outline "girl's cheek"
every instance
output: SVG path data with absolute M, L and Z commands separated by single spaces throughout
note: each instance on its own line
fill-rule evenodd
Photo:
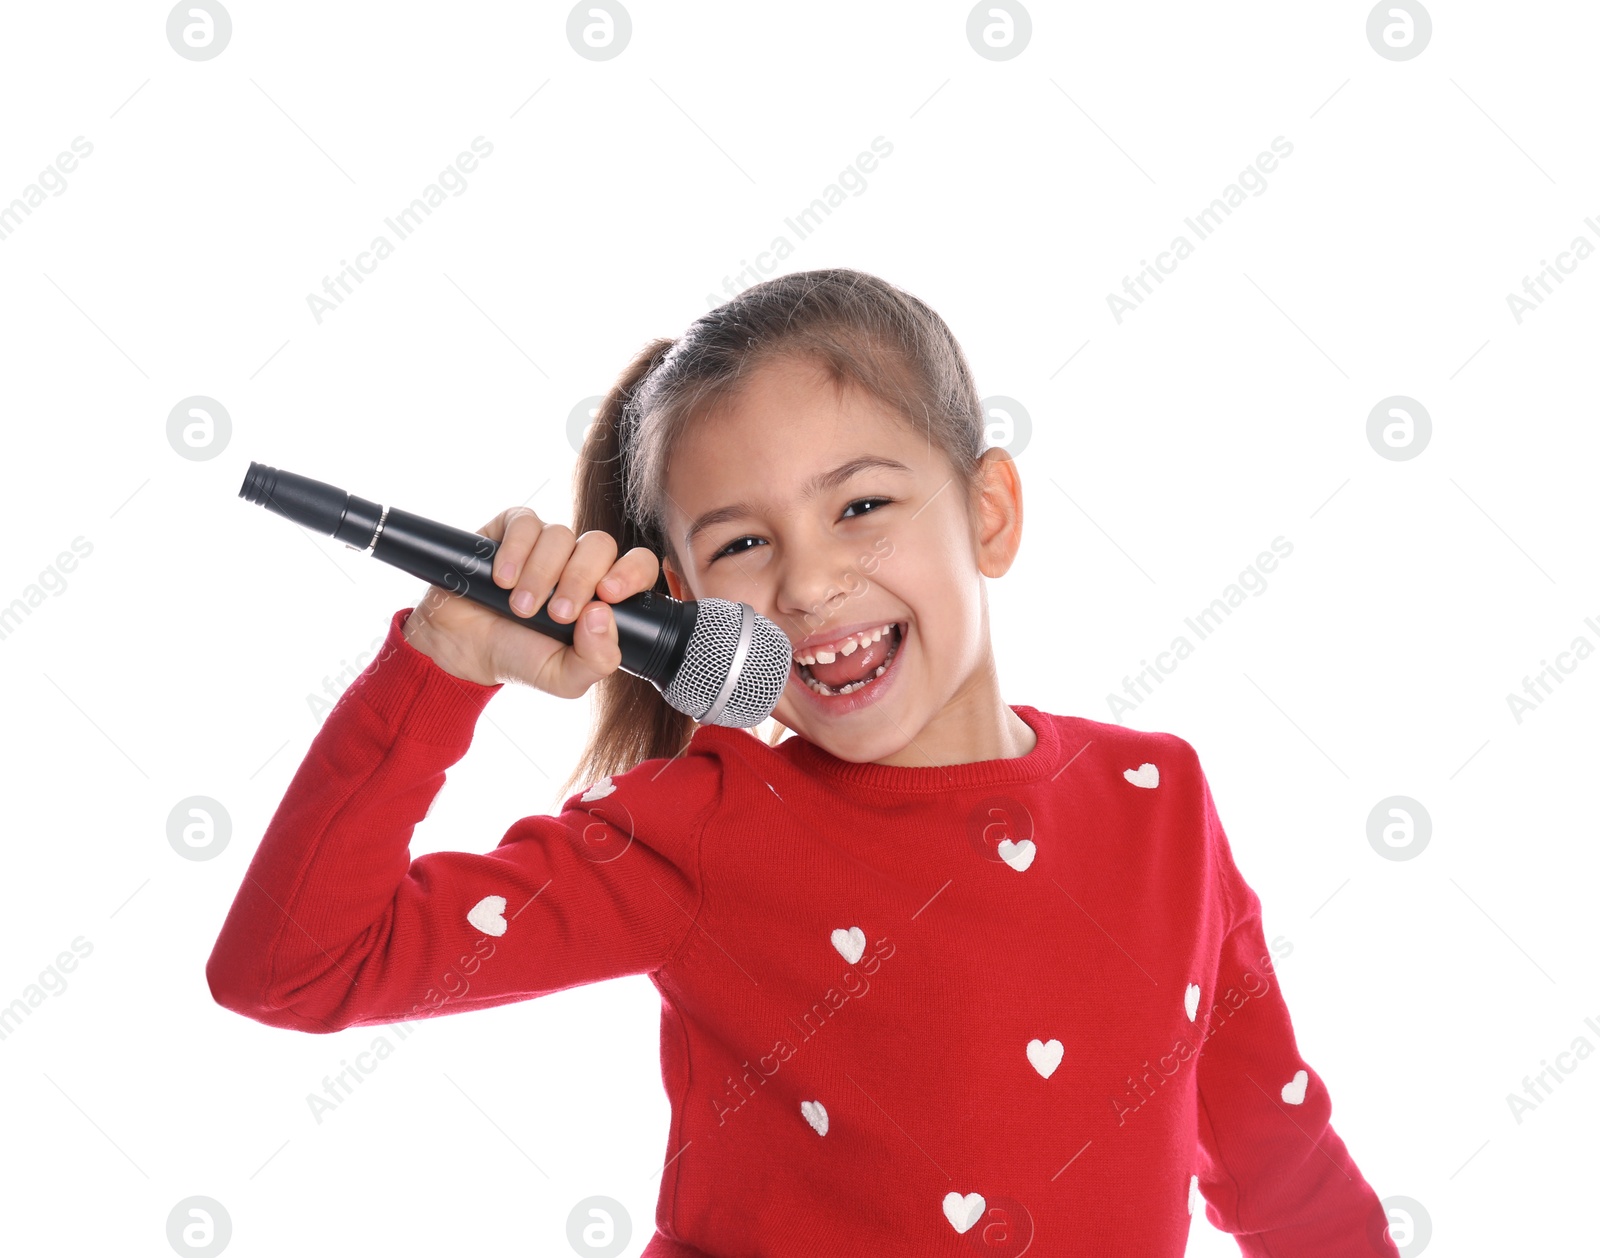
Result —
M 862 555 L 859 560 L 859 566 L 861 571 L 869 575 L 875 575 L 882 560 L 893 555 L 894 551 L 894 542 L 885 535 L 874 540 L 871 551 Z

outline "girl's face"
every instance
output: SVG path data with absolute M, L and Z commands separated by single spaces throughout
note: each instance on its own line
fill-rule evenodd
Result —
M 667 588 L 678 598 L 717 597 L 749 604 L 784 630 L 807 669 L 795 662 L 774 716 L 784 725 L 843 760 L 917 766 L 966 760 L 965 748 L 1015 717 L 1001 707 L 989 636 L 983 576 L 1000 576 L 1009 566 L 1021 537 L 1021 503 L 1015 465 L 998 449 L 985 454 L 978 489 L 965 487 L 942 450 L 874 398 L 852 387 L 840 397 L 829 380 L 810 364 L 781 358 L 752 373 L 736 400 L 691 424 L 673 452 L 666 482 Z M 822 694 L 806 681 L 808 671 L 839 693 Z M 832 664 L 816 655 L 825 646 L 833 649 Z M 885 626 L 895 626 L 876 641 L 863 641 Z M 839 649 L 850 636 L 858 643 L 848 654 Z

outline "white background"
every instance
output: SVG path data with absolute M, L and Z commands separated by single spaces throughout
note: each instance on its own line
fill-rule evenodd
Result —
M 0 605 L 21 597 L 79 536 L 93 551 L 0 642 L 7 841 L 0 1004 L 19 997 L 78 935 L 94 951 L 0 1046 L 8 1234 L 41 1253 L 165 1255 L 168 1210 L 194 1193 L 226 1205 L 237 1255 L 563 1253 L 566 1211 L 593 1192 L 627 1204 L 637 1253 L 650 1235 L 668 1114 L 658 1066 L 658 997 L 643 976 L 421 1025 L 339 1110 L 315 1124 L 304 1098 L 387 1027 L 314 1037 L 263 1027 L 213 1004 L 202 968 L 249 858 L 318 724 L 308 700 L 421 595 L 420 583 L 237 499 L 245 465 L 258 459 L 469 529 L 524 500 L 547 519 L 570 519 L 569 411 L 608 384 L 649 337 L 676 334 L 878 135 L 894 151 L 782 266 L 864 268 L 928 300 L 965 345 L 982 391 L 1026 406 L 1026 536 L 1018 563 L 989 589 L 1007 701 L 1180 734 L 1198 748 L 1242 872 L 1259 893 L 1303 1053 L 1329 1084 L 1336 1127 L 1377 1192 L 1422 1203 L 1438 1254 L 1553 1253 L 1578 1236 L 1580 1189 L 1592 1189 L 1600 1061 L 1585 1059 L 1519 1124 L 1505 1098 L 1581 1036 L 1600 1047 L 1592 794 L 1599 661 L 1591 656 L 1519 723 L 1506 696 L 1595 627 L 1593 358 L 1600 262 L 1589 258 L 1519 324 L 1505 299 L 1599 217 L 1593 5 L 1434 4 L 1432 43 L 1406 62 L 1373 51 L 1364 4 L 1034 5 L 1031 43 L 1008 62 L 976 55 L 961 4 L 633 5 L 630 46 L 605 63 L 576 55 L 562 5 L 327 5 L 237 3 L 223 54 L 193 63 L 168 46 L 162 4 L 7 5 L 0 39 L 0 206 L 82 135 L 94 152 L 0 244 L 0 401 L 5 417 Z M 518 816 L 551 810 L 585 728 L 588 706 L 514 688 L 495 698 L 412 848 L 488 851 Z M 495 148 L 454 196 L 319 325 L 305 299 L 480 134 Z M 1294 148 L 1253 195 L 1120 325 L 1106 299 L 1280 135 Z M 1294 552 L 1144 703 L 1117 719 L 1106 700 L 1281 534 Z M 234 835 L 213 861 L 181 860 L 165 835 L 172 806 L 197 793 L 224 805 Z M 1384 860 L 1367 841 L 1367 814 L 1391 794 L 1425 806 L 1433 839 L 1415 860 Z M 1367 443 L 1367 413 L 1392 394 L 1416 398 L 1433 418 L 1427 449 L 1396 462 Z M 167 441 L 167 413 L 191 394 L 223 403 L 233 435 L 212 459 L 183 459 Z M 1197 1216 L 1192 1254 L 1237 1252 Z

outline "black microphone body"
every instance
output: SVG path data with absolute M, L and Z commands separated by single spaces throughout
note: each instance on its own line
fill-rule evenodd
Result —
M 426 582 L 483 605 L 517 623 L 567 645 L 573 643 L 575 623 L 559 623 L 548 616 L 543 603 L 554 590 L 546 591 L 533 615 L 519 616 L 509 607 L 510 592 L 492 581 L 493 561 L 500 545 L 495 540 L 371 501 L 311 478 L 252 462 L 238 496 L 313 530 L 323 533 Z M 743 605 L 745 630 L 730 647 L 731 660 L 690 661 L 702 668 L 728 665 L 726 684 L 684 686 L 684 668 L 702 605 L 646 590 L 609 605 L 617 623 L 622 670 L 649 680 L 676 706 L 681 706 L 673 684 L 691 692 L 686 708 L 697 720 L 745 726 L 764 720 L 782 692 L 777 675 L 778 638 L 788 648 L 781 631 Z M 739 672 L 748 659 L 756 668 L 751 693 L 738 694 Z M 782 673 L 787 679 L 789 652 L 783 648 Z M 724 645 L 711 635 L 703 635 L 711 646 Z M 705 600 L 708 607 L 724 600 Z

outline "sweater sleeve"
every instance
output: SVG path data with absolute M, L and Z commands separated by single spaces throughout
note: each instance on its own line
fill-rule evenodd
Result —
M 1199 1123 L 1198 1186 L 1208 1204 L 1207 1217 L 1213 1225 L 1234 1235 L 1244 1258 L 1398 1258 L 1398 1251 L 1385 1231 L 1388 1221 L 1381 1204 L 1330 1123 L 1331 1101 L 1323 1080 L 1301 1056 L 1263 931 L 1260 899 L 1238 874 L 1205 777 L 1200 774 L 1205 834 L 1231 910 L 1230 925 L 1223 939 L 1198 1062 Z
M 487 854 L 447 850 L 410 858 L 409 839 L 445 782 L 445 770 L 466 754 L 478 716 L 499 688 L 454 677 L 409 643 L 401 631 L 411 608 L 394 612 L 383 647 L 327 715 L 264 833 L 206 965 L 208 987 L 219 1004 L 267 1025 L 316 1033 L 495 1006 L 613 977 L 651 971 L 665 964 L 687 937 L 698 909 L 698 833 L 720 778 L 714 759 L 684 754 L 664 776 L 646 764 L 567 799 L 559 815 L 522 817 Z M 656 775 L 662 780 L 648 808 L 641 793 Z

